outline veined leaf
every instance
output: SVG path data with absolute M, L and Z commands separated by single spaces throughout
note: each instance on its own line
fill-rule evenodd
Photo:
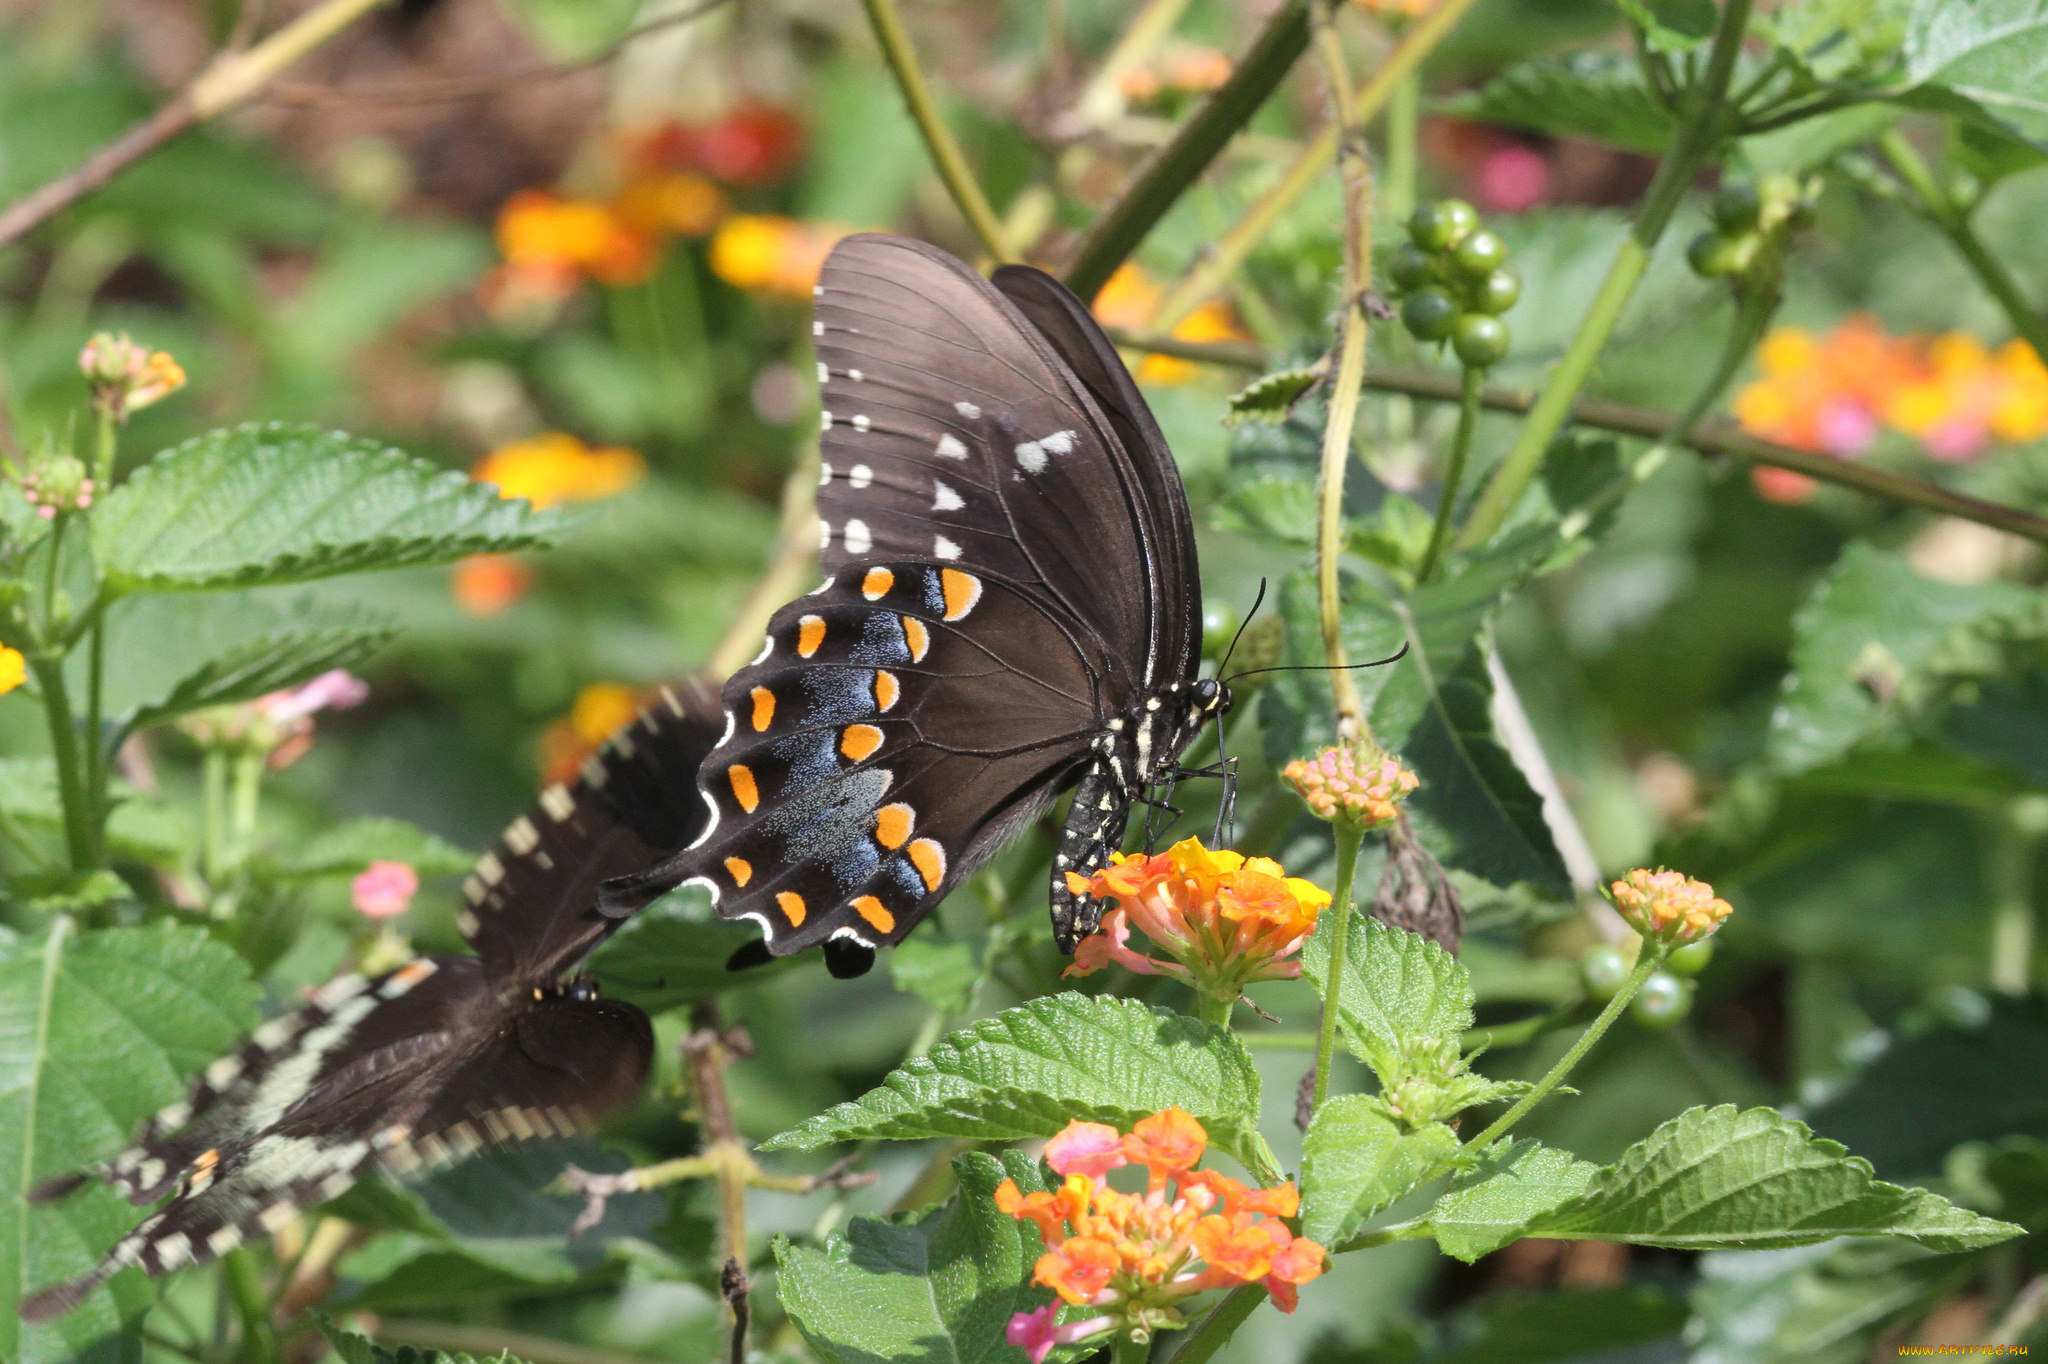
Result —
M 781 1299 L 815 1354 L 832 1364 L 872 1364 L 913 1359 L 929 1364 L 1021 1364 L 1025 1353 L 1005 1340 L 1005 1326 L 1014 1312 L 1035 1310 L 1051 1296 L 1026 1282 L 1041 1245 L 1036 1229 L 995 1209 L 993 1190 L 1007 1177 L 1029 1192 L 1045 1187 L 1036 1161 L 1015 1151 L 997 1156 L 971 1152 L 953 1161 L 959 1188 L 949 1203 L 914 1220 L 855 1219 L 844 1234 L 834 1233 L 822 1248 L 800 1246 L 781 1236 L 775 1242 Z M 1071 1358 L 1076 1351 L 1064 1350 L 1056 1358 Z
M 1643 31 L 1645 44 L 1654 52 L 1686 52 L 1698 47 L 1710 37 L 1715 27 L 1716 13 L 1713 0 L 1615 0 L 1628 19 Z
M 1904 46 L 1907 77 L 1920 93 L 1975 111 L 2034 141 L 2048 141 L 2048 0 L 1976 0 L 1962 5 L 1949 0 L 1917 0 L 1908 16 Z
M 1520 1237 L 1530 1221 L 1583 1192 L 1599 1167 L 1564 1152 L 1527 1139 L 1493 1151 L 1474 1168 L 1460 1174 L 1428 1214 L 1432 1231 L 1444 1252 L 1468 1263 Z
M 132 1273 L 91 1294 L 76 1311 L 44 1327 L 24 1328 L 15 1306 L 28 1291 L 83 1273 L 139 1219 L 134 1210 L 104 1186 L 87 1188 L 52 1206 L 29 1209 L 21 1199 L 30 1186 L 84 1162 L 117 1153 L 142 1117 L 183 1095 L 187 1076 L 222 1052 L 255 1022 L 258 991 L 240 958 L 200 930 L 173 924 L 82 932 L 60 916 L 45 933 L 0 942 L 0 1170 L 7 1171 L 0 1209 L 0 1358 L 23 1362 L 68 1360 L 83 1346 L 118 1329 L 117 1296 L 135 1289 Z
M 1447 1126 L 1436 1122 L 1411 1132 L 1387 1115 L 1372 1095 L 1346 1095 L 1328 1100 L 1318 1111 L 1304 1139 L 1301 1178 L 1302 1234 L 1329 1248 L 1352 1236 L 1366 1219 L 1447 1170 L 1459 1147 L 1458 1138 Z
M 1455 116 L 1558 136 L 1578 137 L 1649 155 L 1662 154 L 1675 129 L 1675 118 L 1644 84 L 1637 64 L 1614 53 L 1585 52 L 1521 63 L 1500 74 L 1477 91 L 1451 101 L 1447 111 Z
M 942 1039 L 926 1056 L 908 1061 L 862 1098 L 844 1103 L 762 1143 L 762 1150 L 809 1149 L 839 1141 L 875 1138 L 910 1140 L 937 1137 L 1013 1140 L 1054 1135 L 1075 1118 L 1124 1127 L 1175 1104 L 1202 1121 L 1211 1141 L 1244 1161 L 1255 1145 L 1260 1086 L 1251 1059 L 1229 1033 L 1188 1017 L 1130 1001 L 1068 993 L 1035 999 Z
M 344 573 L 450 561 L 469 554 L 510 550 L 537 544 L 560 528 L 559 518 L 498 497 L 494 489 L 377 443 L 308 427 L 252 424 L 208 433 L 161 455 L 106 499 L 93 518 L 94 550 L 114 591 L 172 591 L 298 582 Z
M 1314 365 L 1271 372 L 1261 376 L 1227 399 L 1225 422 L 1232 424 L 1248 420 L 1271 423 L 1284 421 L 1301 398 L 1327 371 Z
M 1422 936 L 1357 915 L 1346 936 L 1346 967 L 1340 986 L 1340 1021 L 1348 1046 L 1373 1069 L 1385 1088 L 1401 1079 L 1401 1055 L 1415 1039 L 1458 1040 L 1473 1024 L 1473 995 L 1467 970 L 1452 954 Z M 1320 990 L 1329 970 L 1329 928 L 1335 916 L 1326 914 L 1303 951 L 1304 975 Z
M 106 832 L 110 849 L 124 856 L 161 866 L 176 864 L 190 848 L 197 833 L 186 810 L 158 795 L 137 792 L 117 781 L 109 787 L 115 803 Z M 63 814 L 55 762 L 47 757 L 0 758 L 0 813 L 30 828 L 56 833 L 63 829 Z
M 1692 1109 L 1667 1122 L 1591 1178 L 1585 1192 L 1529 1220 L 1521 1235 L 1569 1239 L 1600 1239 L 1684 1249 L 1760 1249 L 1807 1245 L 1841 1236 L 1898 1236 L 1937 1251 L 1950 1252 L 1992 1245 L 2021 1234 L 2023 1229 L 1959 1208 L 1930 1191 L 1878 1181 L 1867 1162 L 1771 1109 L 1724 1106 Z
M 524 1364 L 507 1350 L 482 1361 L 466 1353 L 449 1353 L 441 1350 L 403 1345 L 392 1347 L 379 1346 L 367 1337 L 342 1329 L 324 1316 L 317 1318 L 318 1327 L 343 1364 Z

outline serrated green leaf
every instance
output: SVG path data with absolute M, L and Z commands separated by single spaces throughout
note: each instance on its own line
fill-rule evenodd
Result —
M 1074 1118 L 1124 1127 L 1174 1104 L 1201 1120 L 1211 1141 L 1244 1161 L 1258 1140 L 1259 1080 L 1249 1057 L 1233 1035 L 1191 1018 L 1131 1001 L 1066 993 L 1036 999 L 947 1036 L 925 1056 L 908 1061 L 862 1098 L 838 1106 L 762 1143 L 762 1150 L 811 1149 L 834 1142 L 870 1138 L 909 1140 L 937 1137 L 1012 1140 L 1053 1136 Z
M 982 979 L 981 966 L 970 943 L 954 940 L 942 940 L 926 931 L 907 939 L 890 953 L 890 971 L 898 989 L 916 995 L 942 1016 L 957 1016 L 968 1011 Z
M 474 553 L 507 551 L 540 543 L 562 524 L 553 513 L 535 513 L 525 502 L 501 499 L 491 487 L 376 443 L 310 427 L 253 424 L 208 433 L 161 455 L 108 497 L 93 516 L 93 546 L 110 587 L 117 591 L 171 591 L 290 583 L 350 572 L 447 562 Z
M 1562 1151 L 1526 1139 L 1491 1153 L 1472 1169 L 1460 1173 L 1428 1213 L 1432 1231 L 1445 1253 L 1469 1263 L 1520 1237 L 1527 1223 L 1583 1192 L 1599 1167 Z
M 739 973 L 728 970 L 725 963 L 736 950 L 760 938 L 753 926 L 719 919 L 701 888 L 685 886 L 633 917 L 590 957 L 590 967 L 610 995 L 632 1002 L 650 1013 L 658 1013 L 761 982 L 803 963 L 801 955 L 781 957 Z
M 1457 1135 L 1438 1122 L 1410 1132 L 1388 1115 L 1373 1096 L 1349 1095 L 1329 1099 L 1316 1114 L 1304 1139 L 1301 1178 L 1302 1234 L 1329 1248 L 1353 1235 L 1369 1217 L 1448 1170 L 1459 1146 Z
M 1907 20 L 1904 48 L 1906 75 L 1918 93 L 1945 97 L 2035 142 L 2048 142 L 2048 4 L 2041 0 L 1976 0 L 1966 4 L 1948 0 L 1917 0 Z
M 1314 365 L 1276 371 L 1260 376 L 1226 400 L 1226 423 L 1232 424 L 1248 420 L 1272 423 L 1284 421 L 1300 399 L 1323 375 L 1325 370 Z
M 322 831 L 297 847 L 270 855 L 261 863 L 263 872 L 278 879 L 299 879 L 360 874 L 373 861 L 385 860 L 407 863 L 422 877 L 456 875 L 468 870 L 475 860 L 475 856 L 406 821 L 383 817 L 368 817 L 345 822 Z
M 1316 542 L 1318 512 L 1314 484 L 1306 479 L 1275 475 L 1249 480 L 1232 491 L 1216 508 L 1212 518 L 1218 529 L 1294 545 L 1311 546 Z
M 1581 138 L 1649 155 L 1662 154 L 1676 127 L 1672 114 L 1643 83 L 1638 64 L 1615 53 L 1584 52 L 1520 63 L 1492 79 L 1481 89 L 1451 101 L 1446 111 L 1458 117 L 1558 136 Z
M 1921 577 L 1902 556 L 1859 542 L 1851 545 L 1795 616 L 1792 666 L 1781 701 L 1772 716 L 1767 748 L 1774 768 L 1785 774 L 1803 772 L 1839 757 L 1883 727 L 1920 697 L 1920 676 L 1938 666 L 1944 652 L 1964 641 L 1970 628 L 2033 609 L 2035 593 L 2007 584 L 1956 585 Z
M 0 1358 L 26 1363 L 69 1359 L 77 1349 L 117 1328 L 113 1284 L 91 1293 L 76 1311 L 44 1327 L 23 1327 L 15 1308 L 23 1293 L 85 1272 L 138 1218 L 134 1210 L 104 1186 L 84 1189 L 59 1203 L 29 1209 L 21 1198 L 32 1184 L 121 1149 L 142 1117 L 183 1095 L 187 1077 L 224 1050 L 255 1023 L 258 991 L 241 959 L 201 930 L 173 924 L 82 932 L 60 918 L 46 932 L 0 944 L 0 1168 L 6 1171 L 0 1210 Z
M 1530 1220 L 1521 1234 L 1562 1239 L 1600 1239 L 1684 1249 L 1760 1249 L 1808 1245 L 1840 1236 L 1898 1236 L 1936 1251 L 1950 1252 L 1992 1245 L 2021 1234 L 2023 1229 L 1959 1208 L 1930 1191 L 1878 1181 L 1867 1162 L 1772 1109 L 1725 1106 L 1692 1109 L 1667 1122 L 1592 1177 L 1585 1192 Z
M 109 820 L 107 835 L 109 849 L 120 855 L 156 865 L 174 865 L 192 845 L 195 832 L 188 811 L 158 795 L 137 792 L 116 781 L 109 790 L 116 803 Z M 63 829 L 62 805 L 54 761 L 46 757 L 0 758 L 0 813 L 30 829 L 57 832 Z
M 1403 1078 L 1402 1056 L 1418 1040 L 1456 1041 L 1473 1025 L 1473 997 L 1468 974 L 1456 957 L 1425 937 L 1355 914 L 1346 937 L 1346 967 L 1340 986 L 1340 1022 L 1347 1045 L 1374 1070 L 1384 1088 L 1391 1088 Z M 1303 951 L 1304 975 L 1320 989 L 1328 974 L 1330 932 L 1336 916 L 1326 913 Z
M 451 1353 L 436 1349 L 402 1345 L 389 1347 L 381 1346 L 364 1336 L 344 1330 L 323 1315 L 316 1318 L 319 1329 L 343 1364 L 522 1364 L 521 1360 L 506 1350 L 483 1361 L 466 1353 Z
M 781 1236 L 775 1242 L 781 1300 L 814 1352 L 831 1364 L 876 1364 L 913 1359 L 925 1364 L 1022 1364 L 1025 1352 L 1005 1341 L 1005 1327 L 1013 1313 L 1038 1309 L 1051 1295 L 1026 1282 L 1041 1245 L 1036 1229 L 996 1210 L 992 1194 L 1004 1177 L 1028 1191 L 1044 1187 L 1037 1162 L 1015 1151 L 995 1156 L 971 1152 L 953 1161 L 959 1189 L 948 1203 L 917 1218 L 894 1221 L 860 1218 L 819 1248 L 798 1245 Z

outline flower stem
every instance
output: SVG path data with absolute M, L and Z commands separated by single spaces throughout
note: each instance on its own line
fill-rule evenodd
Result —
M 1402 222 L 1409 217 L 1416 204 L 1421 84 L 1419 76 L 1411 69 L 1395 83 L 1387 105 L 1385 135 L 1385 161 L 1381 199 L 1385 211 L 1391 221 Z
M 221 1260 L 223 1275 L 242 1327 L 242 1336 L 237 1358 L 250 1364 L 278 1358 L 277 1343 L 269 1321 L 269 1304 L 258 1269 L 246 1248 L 235 1248 Z
M 1668 954 L 1669 946 L 1660 939 L 1644 939 L 1633 971 L 1601 1013 L 1534 1088 L 1478 1136 L 1464 1144 L 1464 1149 L 1476 1155 L 1482 1153 L 1561 1083 L 1605 1033 Z
M 1480 406 L 1486 370 L 1468 364 L 1462 371 L 1458 424 L 1430 539 L 1417 575 L 1417 585 L 1427 582 L 1433 575 L 1447 541 L 1466 466 L 1472 436 Z
M 1485 542 L 1501 528 L 1534 477 L 1649 263 L 1650 256 L 1701 168 L 1726 135 L 1732 111 L 1726 96 L 1754 0 L 1727 0 L 1722 7 L 1704 79 L 1687 95 L 1688 112 L 1653 180 L 1630 233 L 1620 245 L 1592 305 L 1519 432 L 1514 446 L 1490 479 L 1457 541 L 1458 548 Z
M 965 157 L 943 119 L 893 0 L 863 0 L 872 28 L 942 182 L 986 254 L 1000 264 L 1016 260 L 996 214 L 973 175 Z
M 78 731 L 71 713 L 61 658 L 34 656 L 28 661 L 37 678 L 58 779 L 70 870 L 79 874 L 96 866 L 87 791 L 80 765 Z
M 1186 1336 L 1167 1364 L 1204 1364 L 1222 1348 L 1267 1295 L 1263 1285 L 1247 1284 L 1234 1289 Z
M 1228 1031 L 1231 1027 L 1235 1000 L 1204 991 L 1198 994 L 1197 1014 L 1201 1021 L 1214 1027 Z
M 1329 941 L 1330 956 L 1323 989 L 1323 999 L 1316 1051 L 1316 1063 L 1311 1112 L 1319 1111 L 1326 1096 L 1341 1009 L 1341 992 L 1346 964 L 1348 931 L 1353 914 L 1351 896 L 1358 854 L 1364 833 L 1348 823 L 1338 823 L 1333 826 L 1336 852 L 1336 879 L 1329 911 L 1335 914 Z
M 1150 1354 L 1150 1340 L 1140 1342 L 1132 1338 L 1128 1331 L 1117 1333 L 1114 1339 L 1112 1351 L 1112 1364 L 1146 1364 Z

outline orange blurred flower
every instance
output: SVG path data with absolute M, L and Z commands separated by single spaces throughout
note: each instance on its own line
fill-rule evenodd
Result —
M 532 570 L 514 556 L 505 554 L 483 554 L 462 559 L 453 567 L 452 590 L 458 607 L 469 615 L 483 617 L 501 613 L 518 601 L 530 588 L 533 577 Z
M 614 733 L 633 721 L 641 710 L 642 694 L 634 689 L 617 683 L 594 683 L 583 688 L 572 703 L 569 713 L 549 727 L 542 735 L 539 746 L 543 782 L 567 782 L 575 780 L 580 768 Z
M 0 646 L 0 696 L 23 685 L 26 678 L 25 656 L 19 651 L 10 647 Z
M 622 447 L 592 448 L 575 436 L 560 432 L 547 432 L 499 446 L 472 466 L 471 479 L 496 485 L 501 497 L 526 499 L 539 509 L 565 502 L 594 500 L 616 495 L 636 485 L 645 475 L 645 462 L 635 451 Z
M 1420 16 L 1435 8 L 1442 0 L 1355 0 L 1366 10 L 1384 16 Z
M 728 284 L 745 291 L 808 301 L 830 248 L 851 231 L 838 225 L 806 223 L 773 215 L 734 215 L 721 224 L 710 245 L 710 269 Z
M 664 172 L 633 177 L 612 201 L 611 210 L 618 220 L 651 239 L 665 233 L 687 236 L 702 236 L 712 231 L 727 210 L 723 192 L 706 177 L 688 172 Z
M 772 182 L 794 167 L 802 156 L 804 128 L 796 116 L 785 110 L 761 104 L 743 104 L 712 122 L 694 124 L 671 120 L 629 137 L 627 157 L 636 174 L 678 170 L 700 172 L 732 185 L 751 186 Z
M 1120 1140 L 1114 1128 L 1076 1120 L 1046 1145 L 1045 1160 L 1064 1181 L 1054 1192 L 1023 1193 L 1012 1179 L 1003 1181 L 993 1195 L 998 1210 L 1037 1225 L 1046 1247 L 1034 1270 L 1034 1281 L 1053 1290 L 1066 1305 L 1091 1309 L 1094 1316 L 1060 1325 L 1060 1304 L 1013 1316 L 1006 1336 L 1037 1364 L 1056 1347 L 1119 1331 L 1142 1343 L 1157 1331 L 1185 1324 L 1178 1303 L 1205 1290 L 1261 1282 L 1284 1312 L 1295 1310 L 1297 1287 L 1322 1273 L 1326 1256 L 1320 1244 L 1294 1235 L 1281 1219 L 1293 1216 L 1300 1203 L 1292 1182 L 1268 1189 L 1254 1188 L 1212 1170 L 1195 1169 L 1206 1149 L 1206 1132 L 1192 1115 L 1173 1107 L 1142 1120 Z M 1105 1175 L 1128 1161 L 1148 1168 L 1147 1192 L 1134 1196 L 1109 1187 Z
M 1234 1003 L 1249 982 L 1299 977 L 1302 965 L 1291 958 L 1306 940 L 1331 895 L 1303 879 L 1286 877 L 1279 863 L 1226 850 L 1208 851 L 1198 838 L 1189 838 L 1158 855 L 1112 853 L 1112 864 L 1087 879 L 1069 871 L 1066 882 L 1074 894 L 1116 899 L 1117 906 L 1103 916 L 1099 930 L 1076 945 L 1075 961 L 1063 974 L 1083 977 L 1114 962 L 1140 974 L 1168 974 L 1217 999 Z M 1173 961 L 1162 961 L 1139 954 L 1127 945 L 1133 924 Z
M 1127 261 L 1117 269 L 1097 294 L 1091 310 L 1104 326 L 1138 332 L 1146 330 L 1164 292 L 1135 263 Z M 1172 339 L 1189 342 L 1243 341 L 1251 339 L 1228 304 L 1213 300 L 1200 305 L 1169 332 Z M 1202 371 L 1199 363 L 1177 357 L 1149 353 L 1137 366 L 1134 377 L 1145 383 L 1175 384 L 1189 381 Z
M 1118 88 L 1132 103 L 1149 104 L 1167 94 L 1188 95 L 1205 94 L 1226 83 L 1233 69 L 1230 57 L 1215 49 L 1197 46 L 1182 46 L 1155 63 L 1129 68 L 1118 77 Z

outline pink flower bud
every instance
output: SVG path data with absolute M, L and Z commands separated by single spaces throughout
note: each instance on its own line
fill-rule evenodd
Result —
M 1376 828 L 1394 820 L 1400 802 L 1419 785 L 1419 779 L 1396 759 L 1369 742 L 1356 747 L 1330 747 L 1310 759 L 1289 762 L 1281 776 L 1298 791 L 1319 819 L 1352 824 L 1364 829 Z
M 411 866 L 403 862 L 380 860 L 371 863 L 367 869 L 351 881 L 351 893 L 354 906 L 360 913 L 374 920 L 391 918 L 405 911 L 419 888 L 418 876 Z

